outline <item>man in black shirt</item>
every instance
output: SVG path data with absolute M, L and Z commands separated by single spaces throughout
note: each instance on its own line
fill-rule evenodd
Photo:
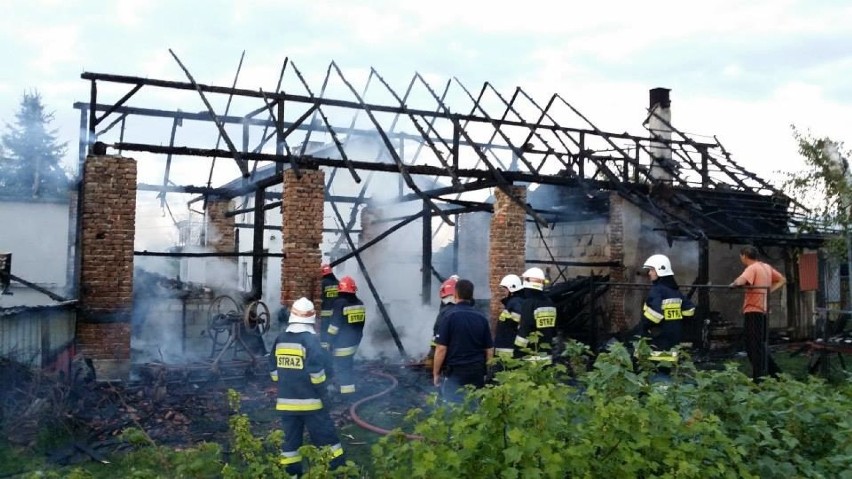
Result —
M 455 292 L 457 305 L 447 313 L 435 338 L 436 346 L 433 368 L 433 382 L 436 387 L 441 387 L 441 393 L 445 400 L 452 402 L 460 402 L 463 397 L 463 386 L 470 384 L 477 388 L 483 387 L 485 382 L 486 366 L 493 356 L 493 341 L 487 316 L 474 308 L 473 296 L 474 286 L 468 279 L 458 279 Z

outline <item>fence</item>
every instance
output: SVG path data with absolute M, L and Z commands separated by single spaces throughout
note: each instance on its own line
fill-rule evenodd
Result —
M 67 373 L 73 351 L 75 320 L 75 311 L 73 305 L 58 305 L 56 306 L 28 307 L 5 309 L 0 314 L 0 357 L 36 368 L 44 368 L 63 371 Z

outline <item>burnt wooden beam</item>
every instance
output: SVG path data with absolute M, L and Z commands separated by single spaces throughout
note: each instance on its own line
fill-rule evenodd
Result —
M 452 225 L 453 221 L 440 210 L 431 200 L 428 196 L 422 195 L 420 188 L 415 184 L 407 167 L 401 159 L 386 133 L 372 111 L 342 73 L 336 64 L 332 61 L 331 65 L 337 72 L 340 78 L 350 91 L 357 99 L 360 105 L 364 110 L 378 132 L 387 150 L 397 167 L 397 171 L 401 174 L 407 185 L 410 189 L 421 197 L 432 210 L 439 214 L 446 223 Z
M 245 50 L 243 50 L 237 68 L 231 88 L 235 88 L 238 80 L 245 55 Z M 211 164 L 208 176 L 207 187 L 211 186 L 213 173 L 217 158 L 214 157 Z M 225 117 L 229 114 L 234 94 L 230 94 L 228 97 L 224 113 Z M 224 128 L 220 128 L 217 136 L 216 147 L 218 149 L 223 138 Z M 203 209 L 206 209 L 207 203 L 207 199 L 205 196 Z M 247 127 L 244 122 L 244 133 Z M 214 113 L 210 109 L 211 114 Z M 245 146 L 242 151 L 245 151 Z
M 431 139 L 430 134 L 426 132 L 417 120 L 412 114 L 408 113 L 408 116 L 410 120 L 427 144 L 443 167 L 447 170 L 451 178 L 453 185 L 460 186 L 460 182 L 452 167 L 448 163 L 444 156 Z M 387 89 L 401 106 L 404 108 L 405 104 L 403 99 L 399 97 L 395 91 L 390 86 L 372 67 L 370 71 L 374 72 L 381 82 Z
M 164 187 L 168 186 L 172 159 L 173 154 L 167 154 L 162 185 Z M 175 118 L 173 122 L 170 135 L 169 146 L 173 148 L 176 135 L 177 127 L 182 125 L 182 120 Z M 167 190 L 161 188 L 159 196 L 161 208 L 164 207 L 166 200 L 166 196 Z M 210 182 L 208 178 L 207 186 L 210 187 Z M 212 166 L 211 168 L 211 174 L 212 172 Z
M 266 231 L 279 231 L 280 233 L 282 227 L 279 225 L 264 225 L 263 230 Z M 249 223 L 235 223 L 235 228 L 245 229 L 254 228 L 256 225 Z M 339 228 L 323 228 L 323 233 L 341 233 L 343 230 Z M 351 230 L 348 230 L 352 233 L 359 233 L 362 231 L 359 229 L 355 229 Z
M 175 155 L 209 157 L 217 155 L 227 154 L 228 151 L 178 146 L 172 147 L 161 145 L 122 142 L 111 144 L 113 148 L 125 150 L 164 154 L 171 152 Z M 577 178 L 549 175 L 536 175 L 520 172 L 502 172 L 503 179 L 514 182 L 535 182 L 543 184 L 568 185 L 577 185 Z M 368 171 L 391 172 L 398 172 L 398 168 L 395 164 L 379 163 L 368 161 L 352 160 L 353 166 L 358 169 Z M 302 166 L 317 168 L 324 166 L 331 167 L 341 167 L 343 163 L 339 159 L 311 157 L 307 156 L 299 160 Z M 427 165 L 412 165 L 407 167 L 410 174 L 433 176 L 450 176 L 443 168 Z M 248 152 L 243 155 L 248 160 L 257 160 L 288 164 L 292 159 L 291 157 L 265 153 L 258 153 Z M 249 185 L 231 190 L 234 196 L 254 191 L 256 184 L 261 184 L 265 187 L 281 183 L 282 179 L 277 175 Z M 497 181 L 489 171 L 478 169 L 460 169 L 456 171 L 460 178 L 470 178 Z M 609 182 L 600 182 L 599 185 L 609 185 Z
M 23 279 L 13 274 L 0 270 L 0 278 L 4 281 L 12 280 L 38 292 L 44 294 L 55 301 L 60 302 L 66 302 L 71 300 L 52 292 L 36 284 Z
M 358 251 L 349 233 L 344 230 L 343 233 L 356 261 L 363 276 L 386 325 L 402 357 L 407 359 L 407 354 L 397 332 L 381 298 Z M 344 225 L 343 218 L 334 202 L 330 203 L 339 224 Z
M 121 83 L 140 84 L 182 90 L 196 90 L 196 87 L 189 83 L 131 76 L 85 72 L 80 75 L 83 80 L 100 80 L 115 83 Z M 437 112 L 406 107 L 402 107 L 365 103 L 368 108 L 375 112 L 382 112 L 393 113 L 400 112 L 417 116 L 443 118 L 449 120 L 469 121 L 480 123 L 492 123 L 486 119 L 473 114 L 460 114 L 448 112 Z M 353 109 L 362 109 L 361 103 L 349 101 L 298 95 L 281 92 L 267 93 L 270 99 L 288 101 L 325 106 L 332 106 Z M 214 86 L 198 83 L 198 89 L 206 93 L 233 94 L 239 96 L 258 98 L 263 98 L 259 91 L 237 88 Z M 588 134 L 602 134 L 599 130 L 566 127 L 555 125 L 539 125 L 538 128 L 545 130 L 577 133 L 584 132 Z M 642 137 L 625 133 L 605 132 L 609 138 L 646 141 L 648 137 Z M 529 123 L 521 121 L 510 120 L 496 121 L 499 126 L 506 126 L 529 127 Z M 710 148 L 717 148 L 717 143 L 705 143 L 695 142 Z M 672 140 L 672 144 L 689 144 L 689 142 L 677 140 Z
M 538 173 L 537 169 L 527 160 L 520 148 L 515 147 L 508 136 L 500 127 L 498 122 L 490 117 L 482 106 L 479 99 L 475 100 L 471 93 L 468 90 L 455 76 L 454 81 L 458 84 L 474 104 L 474 108 L 479 110 L 486 120 L 490 122 L 494 129 L 490 139 L 486 143 L 491 144 L 498 134 L 503 141 L 507 144 L 513 153 L 521 160 L 531 173 Z M 508 114 L 512 109 L 512 105 L 503 101 L 506 108 L 503 112 L 500 121 L 505 121 Z M 482 89 L 483 93 L 490 83 L 484 82 Z M 480 99 L 483 96 L 481 92 Z M 515 95 L 512 100 L 516 99 Z
M 132 96 L 142 88 L 143 84 L 138 84 L 126 94 L 122 97 L 108 109 L 99 117 L 95 119 L 95 125 L 100 124 L 107 116 L 116 111 L 116 109 L 120 107 L 126 103 Z
M 197 83 L 194 79 L 191 74 L 171 49 L 168 49 L 170 53 L 184 72 L 194 88 L 199 94 L 221 136 L 225 141 L 243 177 L 247 177 L 250 175 L 245 160 L 240 157 L 240 154 L 225 130 L 224 125 L 219 119 L 212 106 L 207 99 L 202 88 Z M 232 88 L 231 91 L 236 90 Z
M 387 229 L 369 241 L 360 246 L 355 250 L 342 256 L 330 263 L 332 267 L 336 266 L 342 263 L 360 253 L 379 242 L 394 232 L 420 218 L 424 216 L 422 212 L 408 217 Z M 353 230 L 340 229 L 341 232 L 346 231 L 355 232 Z
M 194 257 L 252 257 L 256 256 L 263 257 L 275 257 L 286 258 L 286 253 L 274 253 L 264 252 L 260 253 L 250 252 L 157 252 L 144 250 L 146 251 L 134 251 L 134 256 L 165 257 L 176 257 L 174 258 L 187 257 L 191 258 Z
M 286 149 L 288 154 L 290 154 L 289 144 L 287 146 L 286 139 L 288 134 L 283 131 L 283 118 L 277 119 L 275 112 L 273 110 L 273 106 L 277 102 L 270 102 L 264 93 L 264 104 L 268 111 L 269 116 L 272 120 L 275 127 L 275 132 L 277 140 L 276 143 L 276 151 L 282 146 Z M 297 161 L 291 162 L 291 166 L 297 178 L 301 180 L 302 174 Z M 263 90 L 260 90 L 263 95 Z

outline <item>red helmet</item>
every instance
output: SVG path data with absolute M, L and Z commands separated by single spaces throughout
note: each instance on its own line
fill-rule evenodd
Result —
M 455 294 L 455 288 L 458 278 L 457 276 L 453 275 L 442 283 L 440 288 L 439 293 L 440 298 L 444 298 Z
M 331 265 L 327 263 L 323 263 L 321 266 L 321 275 L 323 276 L 327 275 L 332 274 L 332 270 Z
M 357 287 L 353 278 L 349 276 L 345 276 L 341 278 L 338 284 L 338 292 L 343 293 L 354 293 L 357 291 Z

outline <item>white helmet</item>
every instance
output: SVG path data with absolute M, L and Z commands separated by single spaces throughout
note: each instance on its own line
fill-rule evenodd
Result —
M 669 258 L 667 256 L 660 254 L 656 254 L 649 257 L 644 263 L 643 268 L 648 269 L 654 269 L 658 277 L 670 276 L 674 275 Z
M 292 306 L 290 312 L 289 321 L 290 323 L 311 324 L 315 324 L 316 314 L 313 302 L 306 298 L 302 297 L 295 301 Z
M 510 274 L 503 277 L 500 283 L 500 286 L 506 287 L 509 291 L 513 293 L 520 290 L 523 287 L 521 279 L 518 275 Z
M 523 287 L 526 288 L 539 290 L 539 291 L 543 290 L 546 281 L 544 273 L 540 268 L 534 267 L 525 271 L 522 276 L 523 278 Z

